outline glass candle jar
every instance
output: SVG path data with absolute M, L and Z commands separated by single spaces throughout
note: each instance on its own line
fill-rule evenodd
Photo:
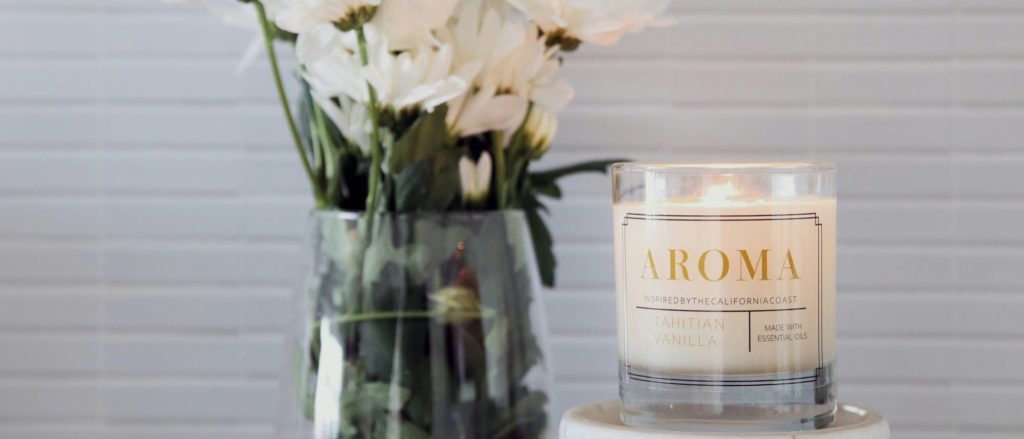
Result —
M 613 200 L 620 390 L 624 424 L 641 427 L 714 431 L 781 431 L 826 427 L 834 419 L 836 386 L 832 379 L 836 361 L 835 290 L 836 221 L 835 168 L 831 163 L 624 163 L 613 166 Z

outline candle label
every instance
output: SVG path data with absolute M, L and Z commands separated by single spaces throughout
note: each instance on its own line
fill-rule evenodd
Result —
M 834 245 L 823 255 L 823 222 L 818 213 L 753 214 L 737 215 L 693 215 L 620 212 L 616 240 L 620 319 L 620 353 L 632 378 L 681 385 L 706 385 L 707 381 L 672 380 L 656 375 L 759 374 L 812 373 L 832 361 L 835 326 L 822 320 L 830 319 L 834 287 L 823 288 L 823 270 L 834 267 Z M 794 384 L 793 377 L 777 384 Z

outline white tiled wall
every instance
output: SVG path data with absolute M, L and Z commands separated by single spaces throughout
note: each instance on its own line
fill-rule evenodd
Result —
M 0 0 L 0 439 L 270 439 L 279 401 L 275 361 L 284 354 L 282 330 L 309 201 L 263 67 L 237 77 L 231 71 L 250 36 L 225 28 L 199 11 L 146 0 Z M 1024 61 L 1024 0 L 674 0 L 678 26 L 644 34 L 610 50 L 583 50 L 566 67 L 579 92 L 549 163 L 608 156 L 680 159 L 810 158 L 836 160 L 841 168 L 840 294 L 841 398 L 878 407 L 890 417 L 898 439 L 1004 439 L 1024 437 Z M 548 294 L 560 407 L 616 394 L 608 190 L 605 178 L 583 177 L 566 184 L 569 200 L 553 208 L 561 258 L 560 288 Z

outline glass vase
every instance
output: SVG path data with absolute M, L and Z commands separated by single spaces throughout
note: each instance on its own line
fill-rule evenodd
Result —
M 299 398 L 289 428 L 292 437 L 324 439 L 347 438 L 545 438 L 550 424 L 550 384 L 546 356 L 546 327 L 543 304 L 536 295 L 541 291 L 527 220 L 521 212 L 376 215 L 329 211 L 313 213 L 309 246 L 308 276 L 297 301 L 299 314 L 295 319 L 294 389 Z

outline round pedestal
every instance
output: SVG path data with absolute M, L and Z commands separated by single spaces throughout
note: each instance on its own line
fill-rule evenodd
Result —
M 883 417 L 877 412 L 851 405 L 840 404 L 836 422 L 829 428 L 815 431 L 759 433 L 696 433 L 640 429 L 624 426 L 619 417 L 620 403 L 616 400 L 593 403 L 577 407 L 567 412 L 562 419 L 560 427 L 560 439 L 731 439 L 812 439 L 890 439 L 889 426 Z

